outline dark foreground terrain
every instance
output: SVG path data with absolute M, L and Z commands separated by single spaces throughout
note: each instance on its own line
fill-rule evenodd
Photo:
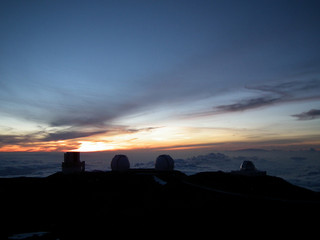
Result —
M 65 175 L 61 173 L 57 173 L 45 178 L 23 178 L 0 179 L 1 209 L 1 237 L 6 238 L 12 234 L 26 232 L 48 232 L 44 237 L 32 237 L 28 239 L 106 239 L 112 236 L 137 236 L 141 238 L 155 238 L 168 235 L 184 237 L 195 236 L 199 237 L 217 234 L 229 235 L 266 237 L 275 234 L 291 234 L 297 232 L 305 234 L 317 232 L 319 227 L 320 197 L 318 193 L 292 185 L 280 178 L 268 176 L 244 176 L 221 172 L 204 172 L 189 176 L 177 171 L 157 171 L 150 169 L 137 169 L 124 172 L 89 172 Z

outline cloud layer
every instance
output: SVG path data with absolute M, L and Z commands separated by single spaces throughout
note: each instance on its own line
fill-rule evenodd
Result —
M 270 84 L 266 85 L 248 86 L 245 88 L 251 91 L 251 96 L 253 93 L 253 96 L 246 98 L 240 98 L 233 103 L 213 106 L 210 111 L 206 111 L 194 113 L 187 114 L 187 116 L 192 117 L 197 117 L 212 115 L 217 115 L 221 114 L 230 113 L 240 112 L 281 104 L 315 100 L 320 100 L 320 80 L 312 79 L 313 80 L 295 81 L 291 81 L 280 83 Z M 317 114 L 317 112 L 311 112 L 311 114 Z
M 205 144 L 215 142 L 210 133 L 199 135 L 201 126 L 212 128 L 216 127 L 228 129 L 236 117 L 219 121 L 218 116 L 229 113 L 237 113 L 281 105 L 285 113 L 296 118 L 302 120 L 319 118 L 317 112 L 310 111 L 320 109 L 314 102 L 320 100 L 320 59 L 318 55 L 320 38 L 319 23 L 319 3 L 307 1 L 290 1 L 290 3 L 273 1 L 262 1 L 245 4 L 235 0 L 229 2 L 221 1 L 156 1 L 144 1 L 136 3 L 127 0 L 126 4 L 100 1 L 96 4 L 80 2 L 76 7 L 56 1 L 45 1 L 41 4 L 33 1 L 21 1 L 17 4 L 10 1 L 1 2 L 0 27 L 6 37 L 0 38 L 1 53 L 0 60 L 0 116 L 0 144 L 28 146 L 63 141 L 75 146 L 85 139 L 89 141 L 111 141 L 110 136 L 122 141 L 137 138 L 163 146 L 158 140 L 172 135 L 172 145 L 200 143 Z M 287 103 L 298 103 L 311 101 L 315 105 L 289 112 L 286 108 Z M 250 116 L 245 120 L 246 114 L 240 114 L 244 125 L 250 123 Z M 228 138 L 235 135 L 231 130 L 223 132 Z M 163 132 L 151 130 L 163 125 Z M 211 122 L 200 119 L 206 116 L 212 117 Z M 261 125 L 266 125 L 261 116 Z M 16 9 L 30 9 L 22 12 Z M 181 131 L 189 128 L 195 131 Z
M 231 112 L 243 111 L 282 103 L 291 102 L 305 101 L 315 99 L 320 99 L 320 80 L 311 79 L 307 81 L 292 81 L 271 85 L 265 85 L 246 87 L 249 89 L 257 91 L 257 95 L 264 95 L 261 97 L 255 97 L 248 99 L 243 99 L 239 100 L 239 102 L 227 105 L 222 105 L 215 107 L 216 113 Z
M 311 120 L 320 118 L 320 109 L 313 109 L 309 110 L 309 111 L 298 114 L 292 115 L 292 116 L 297 118 L 297 120 Z

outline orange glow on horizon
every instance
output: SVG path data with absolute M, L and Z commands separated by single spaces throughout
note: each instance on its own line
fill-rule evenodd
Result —
M 234 143 L 230 142 L 207 144 L 193 144 L 181 146 L 167 144 L 151 145 L 135 145 L 118 147 L 110 145 L 104 142 L 100 142 L 82 141 L 79 146 L 79 141 L 75 144 L 70 144 L 69 146 L 65 144 L 59 146 L 57 145 L 47 145 L 45 144 L 29 146 L 9 145 L 4 146 L 0 147 L 0 152 L 67 152 L 71 151 L 88 152 L 110 151 L 127 150 L 158 150 L 160 149 L 164 151 L 180 151 L 196 149 L 202 149 L 217 148 L 221 151 L 235 150 L 249 148 L 277 149 L 289 150 L 300 149 L 310 149 L 311 147 L 319 151 L 320 150 L 319 143 L 291 144 L 262 144 L 249 142 L 247 143 Z
M 81 143 L 80 147 L 76 149 L 75 149 L 71 151 L 88 152 L 105 151 L 111 150 L 115 150 L 115 147 L 104 142 L 100 142 L 86 141 L 82 141 L 78 143 Z
M 234 150 L 248 148 L 283 149 L 290 149 L 313 148 L 318 149 L 320 144 L 317 138 L 313 137 L 306 138 L 298 136 L 282 135 L 270 137 L 262 135 L 259 139 L 252 139 L 245 131 L 241 133 L 241 129 L 237 131 L 233 131 L 228 129 L 218 128 L 202 128 L 175 127 L 164 127 L 133 132 L 122 132 L 118 134 L 101 134 L 80 138 L 55 141 L 43 141 L 22 142 L 19 144 L 9 144 L 0 146 L 0 152 L 65 152 L 72 151 L 87 152 L 108 151 L 131 150 L 154 150 L 158 149 L 170 151 L 179 151 L 195 149 L 207 149 L 211 148 L 222 150 Z M 296 137 L 299 141 L 296 142 L 288 140 L 295 139 Z M 286 138 L 288 141 L 281 140 Z
M 70 151 L 75 148 L 79 147 L 79 143 L 72 141 L 68 140 L 70 141 L 60 141 L 40 142 L 29 142 L 22 145 L 7 145 L 0 147 L 0 152 L 63 152 Z

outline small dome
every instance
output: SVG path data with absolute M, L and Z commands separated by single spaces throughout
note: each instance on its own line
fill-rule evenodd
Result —
M 254 165 L 252 161 L 243 161 L 243 162 L 240 167 L 240 170 L 243 171 L 256 171 L 255 165 Z
M 174 169 L 174 161 L 170 155 L 161 155 L 157 157 L 155 164 L 155 168 L 156 170 L 160 170 L 169 171 Z
M 130 167 L 130 163 L 128 157 L 125 155 L 115 155 L 111 162 L 111 167 L 112 171 L 125 171 L 129 169 Z

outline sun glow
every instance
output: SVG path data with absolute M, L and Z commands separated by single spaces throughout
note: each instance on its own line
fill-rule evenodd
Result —
M 100 142 L 84 141 L 80 141 L 82 142 L 78 142 L 81 144 L 79 148 L 74 150 L 74 151 L 87 152 L 99 151 L 114 150 L 115 148 L 115 147 L 111 145 L 104 142 Z

